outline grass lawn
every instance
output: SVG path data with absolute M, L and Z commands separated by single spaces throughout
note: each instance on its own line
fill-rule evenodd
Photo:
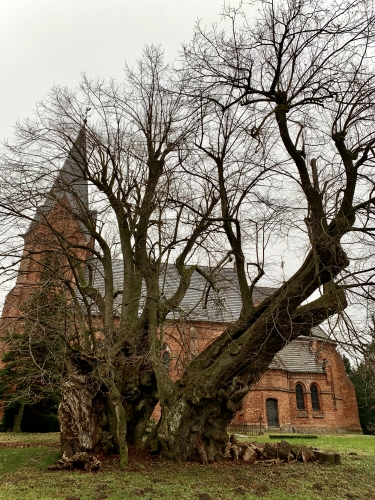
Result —
M 358 499 L 375 500 L 375 436 L 320 436 L 316 439 L 294 439 L 292 443 L 303 442 L 307 445 L 340 452 L 342 457 L 342 466 L 325 466 L 297 463 L 274 465 L 268 468 L 263 465 L 226 462 L 205 467 L 195 464 L 178 465 L 166 462 L 159 458 L 152 459 L 140 454 L 131 457 L 131 464 L 128 469 L 118 470 L 116 457 L 104 462 L 101 471 L 96 473 L 72 472 L 50 472 L 45 469 L 59 457 L 58 434 L 22 434 L 16 435 L 5 433 L 0 435 L 0 500 L 32 499 L 49 500 L 103 500 L 107 499 L 120 500 L 136 499 L 153 500 L 161 499 L 170 500 L 245 500 L 262 498 L 266 500 Z M 258 442 L 267 440 L 267 436 L 262 436 Z

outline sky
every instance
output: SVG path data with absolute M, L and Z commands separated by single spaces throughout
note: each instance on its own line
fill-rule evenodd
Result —
M 54 85 L 73 87 L 79 83 L 83 72 L 90 77 L 122 79 L 125 60 L 130 66 L 139 57 L 145 45 L 160 45 L 165 51 L 166 59 L 172 59 L 177 55 L 182 43 L 191 39 L 194 25 L 199 18 L 205 26 L 221 20 L 218 16 L 222 9 L 223 0 L 137 0 L 2 0 L 0 21 L 0 66 L 1 70 L 0 85 L 0 142 L 9 137 L 17 120 L 32 115 L 36 103 L 43 98 Z
M 80 82 L 83 73 L 92 78 L 122 79 L 125 61 L 131 66 L 139 58 L 144 47 L 151 44 L 160 45 L 164 50 L 167 61 L 177 57 L 182 43 L 192 39 L 194 26 L 199 19 L 203 26 L 209 26 L 213 23 L 219 22 L 224 0 L 137 0 L 3 0 L 1 5 L 0 28 L 0 69 L 0 142 L 10 138 L 16 122 L 32 115 L 37 102 L 45 97 L 50 89 L 55 85 L 74 87 Z M 292 259 L 283 258 L 287 248 L 278 247 L 272 257 L 277 261 L 285 260 L 289 272 L 294 268 Z M 0 286 L 0 310 L 5 295 L 10 286 Z M 236 6 L 240 0 L 232 0 L 231 5 Z
M 164 49 L 166 60 L 171 60 L 177 56 L 182 43 L 192 39 L 194 26 L 199 19 L 203 27 L 219 22 L 224 0 L 137 0 L 3 0 L 0 19 L 0 75 L 0 143 L 11 137 L 16 122 L 32 115 L 37 102 L 45 97 L 54 85 L 73 87 L 79 84 L 83 73 L 91 78 L 122 79 L 125 61 L 131 66 L 140 56 L 144 47 L 151 44 L 159 45 Z M 283 254 L 287 249 L 278 247 L 271 257 L 277 261 L 286 260 L 286 268 L 293 267 L 291 259 L 284 259 Z M 12 284 L 0 286 L 0 309 L 4 296 Z M 233 0 L 230 6 L 236 6 L 240 0 Z
M 10 139 L 16 122 L 32 115 L 37 102 L 44 98 L 54 85 L 74 87 L 80 82 L 83 73 L 92 78 L 123 79 L 125 60 L 131 67 L 140 56 L 144 47 L 151 44 L 159 45 L 164 49 L 166 60 L 171 60 L 177 56 L 183 42 L 192 39 L 194 26 L 199 18 L 205 27 L 220 21 L 223 0 L 188 0 L 182 1 L 164 0 L 9 0 L 1 2 L 0 31 L 0 142 Z M 0 285 L 0 310 L 6 294 L 11 287 L 11 283 Z

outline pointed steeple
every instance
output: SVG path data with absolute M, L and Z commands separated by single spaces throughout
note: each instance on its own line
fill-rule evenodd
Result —
M 65 195 L 75 205 L 80 205 L 82 209 L 88 208 L 88 185 L 84 174 L 86 162 L 86 129 L 85 122 L 71 148 L 67 158 L 54 184 L 53 188 L 55 197 L 58 198 Z
M 29 227 L 28 232 L 34 228 L 39 223 L 43 221 L 48 214 L 61 199 L 65 196 L 69 203 L 69 209 L 77 216 L 88 212 L 88 184 L 85 178 L 86 154 L 86 134 L 85 121 L 57 177 L 42 206 L 38 207 L 34 218 Z

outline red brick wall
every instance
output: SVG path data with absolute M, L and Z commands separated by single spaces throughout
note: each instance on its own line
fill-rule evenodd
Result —
M 349 432 L 358 433 L 362 432 L 360 425 L 354 387 L 346 375 L 343 362 L 334 345 L 330 343 L 323 344 L 319 342 L 321 349 L 320 356 L 327 361 L 326 372 L 321 374 L 292 373 L 281 370 L 270 370 L 263 375 L 259 381 L 251 390 L 246 398 L 242 409 L 237 414 L 233 423 L 245 423 L 259 426 L 259 416 L 263 424 L 267 426 L 266 400 L 271 397 L 278 401 L 279 426 L 287 430 L 292 430 L 292 426 L 299 429 L 335 432 Z M 304 392 L 305 411 L 298 411 L 297 408 L 295 388 L 298 383 L 302 385 Z M 313 411 L 311 396 L 311 384 L 317 385 L 320 407 L 320 411 Z
M 270 370 L 264 374 L 255 386 L 251 389 L 244 402 L 243 409 L 238 412 L 233 422 L 259 425 L 260 417 L 263 426 L 267 426 L 266 400 L 271 397 L 278 401 L 279 427 L 291 430 L 293 426 L 298 429 L 337 432 L 362 432 L 360 425 L 354 387 L 346 375 L 344 364 L 333 343 L 316 341 L 312 347 L 316 352 L 318 359 L 325 362 L 325 372 L 320 374 L 298 373 L 289 373 L 283 370 Z M 191 352 L 200 352 L 218 336 L 223 330 L 223 324 L 198 322 L 182 324 L 169 324 L 164 329 L 164 340 L 168 345 L 171 351 L 170 375 L 174 379 L 178 378 L 191 358 Z M 304 390 L 305 411 L 297 411 L 295 387 L 297 383 L 301 384 Z M 317 385 L 320 411 L 313 411 L 311 397 L 311 384 Z M 160 414 L 160 407 L 154 414 L 154 418 L 158 418 Z
M 79 244 L 86 247 L 87 242 L 78 223 L 64 206 L 67 207 L 67 202 L 64 197 L 50 212 L 48 219 L 53 221 L 53 225 L 54 231 L 48 227 L 48 223 L 39 223 L 24 236 L 24 248 L 16 283 L 14 287 L 7 295 L 4 303 L 0 325 L 0 351 L 4 349 L 1 340 L 2 333 L 9 329 L 21 327 L 19 322 L 19 318 L 21 314 L 22 307 L 30 297 L 40 281 L 41 275 L 43 268 L 42 262 L 46 255 L 46 250 L 50 251 L 54 249 L 58 251 L 61 247 L 57 239 L 56 234 L 73 244 Z M 90 252 L 90 244 L 87 249 L 75 249 L 74 251 L 77 257 L 83 261 L 86 260 Z M 61 268 L 67 279 L 72 279 L 72 273 L 68 264 L 61 261 Z

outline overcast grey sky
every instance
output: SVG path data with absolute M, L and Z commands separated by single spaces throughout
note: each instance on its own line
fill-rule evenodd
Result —
M 191 40 L 194 25 L 199 18 L 204 26 L 220 21 L 220 14 L 224 0 L 74 0 L 1 0 L 0 31 L 0 142 L 10 136 L 16 121 L 32 115 L 36 102 L 43 98 L 55 84 L 73 87 L 79 83 L 82 72 L 91 77 L 122 79 L 125 60 L 131 65 L 140 55 L 144 46 L 151 44 L 161 45 L 165 49 L 166 59 L 173 59 L 178 53 L 182 42 Z M 286 267 L 290 267 L 291 261 L 283 255 L 287 248 L 280 247 L 272 257 L 277 261 L 286 260 Z M 0 287 L 0 310 L 4 294 L 11 287 L 9 283 Z M 236 6 L 240 0 L 232 0 L 231 5 Z
M 182 1 L 162 0 L 2 0 L 0 24 L 0 101 L 1 105 L 0 132 L 0 142 L 10 135 L 16 120 L 31 115 L 36 102 L 44 97 L 54 84 L 74 86 L 78 83 L 83 72 L 92 77 L 121 78 L 125 61 L 131 64 L 140 54 L 144 46 L 151 43 L 163 46 L 168 59 L 175 57 L 182 42 L 191 39 L 195 22 L 199 18 L 206 25 L 217 21 L 224 0 L 188 0 Z

